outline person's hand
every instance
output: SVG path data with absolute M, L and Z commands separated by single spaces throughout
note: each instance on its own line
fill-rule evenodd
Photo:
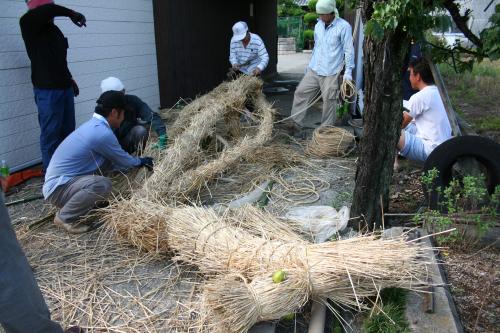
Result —
M 343 77 L 343 81 L 352 81 L 353 79 L 351 74 L 345 73 Z
M 155 149 L 163 150 L 165 149 L 167 145 L 167 141 L 168 139 L 166 134 L 162 134 L 164 135 L 160 135 L 158 141 L 153 147 Z
M 75 80 L 73 78 L 72 81 L 72 87 L 74 92 L 74 96 L 77 97 L 79 94 L 79 88 Z
M 408 112 L 404 111 L 403 112 L 403 118 L 401 126 L 402 129 L 406 127 L 413 119 Z
M 73 11 L 73 12 L 70 17 L 73 23 L 79 27 L 85 26 L 86 28 L 86 19 L 84 15 L 78 12 Z
M 259 76 L 261 73 L 260 67 L 259 69 L 258 67 L 256 68 L 252 71 L 252 75 L 255 76 Z
M 141 162 L 140 167 L 144 166 L 145 167 L 149 169 L 147 170 L 153 170 L 154 163 L 153 162 L 153 158 L 151 157 L 141 157 L 140 160 Z
M 238 71 L 239 71 L 240 67 L 240 65 L 238 64 L 233 64 L 232 67 L 233 70 Z

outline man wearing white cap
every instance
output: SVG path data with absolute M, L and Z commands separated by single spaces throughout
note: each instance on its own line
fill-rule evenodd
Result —
M 232 66 L 232 70 L 237 73 L 241 72 L 247 75 L 259 76 L 261 73 L 267 66 L 269 58 L 265 45 L 261 38 L 256 34 L 249 32 L 247 24 L 241 21 L 234 24 L 232 28 L 233 34 L 230 45 L 230 55 L 229 60 Z
M 149 136 L 149 126 L 157 133 L 159 140 L 155 147 L 161 149 L 166 147 L 167 136 L 165 124 L 157 113 L 152 110 L 149 106 L 138 97 L 134 95 L 125 94 L 126 104 L 129 112 L 127 117 L 122 123 L 115 133 L 123 149 L 129 153 L 135 152 L 141 145 L 145 145 Z M 108 77 L 101 82 L 101 89 L 103 93 L 107 91 L 121 91 L 125 93 L 125 86 L 117 77 Z
M 335 0 L 319 0 L 316 5 L 316 11 L 319 15 L 319 19 L 314 30 L 314 38 L 315 44 L 310 62 L 305 75 L 295 91 L 294 100 L 291 112 L 293 119 L 297 125 L 301 126 L 306 114 L 307 108 L 319 89 L 321 93 L 323 102 L 321 126 L 333 125 L 335 120 L 339 91 L 339 77 L 345 63 L 345 69 L 343 80 L 352 80 L 352 70 L 354 67 L 354 50 L 352 38 L 352 29 L 348 22 L 339 17 L 337 9 L 335 4 Z

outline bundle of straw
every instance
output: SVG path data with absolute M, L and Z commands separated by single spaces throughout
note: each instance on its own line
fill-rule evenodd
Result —
M 253 77 L 243 76 L 237 80 L 223 83 L 209 93 L 197 99 L 184 108 L 183 112 L 176 121 L 176 126 L 171 131 L 174 138 L 173 142 L 155 165 L 155 173 L 145 181 L 141 191 L 136 195 L 140 197 L 148 197 L 153 201 L 161 202 L 168 198 L 164 192 L 177 177 L 187 169 L 193 166 L 201 153 L 200 142 L 213 132 L 218 120 L 223 118 L 226 113 L 236 108 L 242 108 L 250 92 L 256 93 L 260 91 L 262 84 L 261 80 Z
M 219 157 L 194 169 L 189 170 L 175 179 L 165 192 L 166 197 L 176 198 L 177 200 L 190 199 L 190 193 L 199 193 L 201 187 L 216 176 L 240 162 L 240 160 L 253 154 L 256 148 L 261 146 L 271 139 L 273 124 L 273 117 L 274 113 L 271 107 L 266 101 L 264 96 L 260 95 L 255 102 L 256 110 L 257 114 L 263 116 L 257 133 L 254 138 L 244 137 L 239 144 L 223 151 Z
M 226 332 L 244 332 L 257 322 L 266 319 L 278 319 L 284 314 L 299 310 L 309 298 L 320 300 L 328 298 L 343 306 L 360 309 L 368 307 L 363 302 L 364 297 L 377 295 L 381 288 L 391 286 L 413 289 L 418 289 L 426 284 L 427 263 L 421 260 L 426 249 L 417 242 L 406 242 L 403 237 L 383 240 L 372 235 L 314 245 L 298 237 L 284 221 L 264 212 L 255 213 L 250 209 L 246 218 L 241 218 L 247 208 L 235 213 L 219 216 L 214 210 L 200 207 L 166 208 L 153 203 L 136 202 L 128 205 L 118 203 L 111 220 L 120 234 L 141 248 L 146 249 L 154 245 L 155 250 L 165 250 L 169 248 L 175 251 L 177 260 L 195 265 L 208 277 L 215 277 L 206 285 L 203 308 L 218 322 L 227 323 Z M 286 284 L 276 284 L 270 277 L 275 270 L 284 270 L 288 276 Z M 140 243 L 143 239 L 148 239 L 148 246 Z M 249 310 L 248 315 L 242 316 L 242 311 Z M 140 235 L 143 230 L 149 234 Z M 270 309 L 268 304 L 273 304 L 274 308 Z
M 313 135 L 305 150 L 307 154 L 318 157 L 343 157 L 349 154 L 352 150 L 355 144 L 355 137 L 351 133 L 344 129 L 338 127 L 328 126 L 323 126 L 316 129 L 313 133 Z

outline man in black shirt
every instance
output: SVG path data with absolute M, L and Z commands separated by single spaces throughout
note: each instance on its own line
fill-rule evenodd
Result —
M 149 137 L 149 126 L 158 134 L 158 143 L 153 146 L 161 150 L 165 149 L 167 144 L 167 136 L 165 124 L 157 112 L 153 111 L 147 104 L 135 95 L 125 94 L 128 112 L 125 119 L 119 128 L 115 132 L 120 144 L 124 150 L 131 154 L 140 148 L 144 148 Z M 115 77 L 108 77 L 101 82 L 101 89 L 103 93 L 107 91 L 120 91 L 125 93 L 125 87 L 121 80 Z
M 75 128 L 74 97 L 79 94 L 79 89 L 68 68 L 66 59 L 68 46 L 68 42 L 64 35 L 54 23 L 54 18 L 62 16 L 68 17 L 79 27 L 86 26 L 86 20 L 83 15 L 62 6 L 55 5 L 52 0 L 27 0 L 28 12 L 21 17 L 20 24 L 22 35 L 28 55 L 31 61 L 31 77 L 34 88 L 35 101 L 38 108 L 38 118 L 41 131 L 40 136 L 40 142 L 43 166 L 46 169 L 56 148 Z

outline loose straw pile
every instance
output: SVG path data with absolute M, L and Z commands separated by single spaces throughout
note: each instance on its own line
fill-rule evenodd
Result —
M 348 131 L 338 127 L 328 126 L 323 126 L 316 129 L 313 133 L 313 135 L 305 150 L 308 155 L 324 158 L 325 157 L 343 157 L 348 155 L 352 150 L 355 144 L 355 137 Z

